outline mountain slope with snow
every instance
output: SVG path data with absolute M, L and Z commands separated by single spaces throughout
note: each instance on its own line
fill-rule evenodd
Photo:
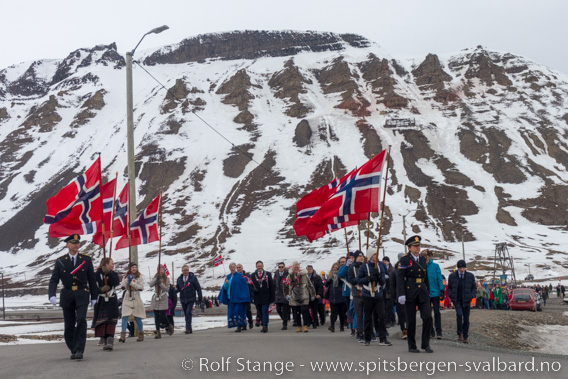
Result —
M 383 230 L 383 248 L 392 259 L 403 250 L 403 218 L 406 214 L 407 234 L 421 233 L 427 247 L 437 250 L 442 269 L 450 269 L 461 256 L 462 238 L 471 270 L 480 276 L 492 273 L 495 243 L 506 242 L 517 267 L 517 278 L 524 277 L 530 263 L 536 277 L 567 275 L 568 141 L 568 76 L 512 54 L 493 52 L 478 46 L 449 56 L 429 55 L 423 59 L 398 59 L 363 37 L 309 32 L 242 32 L 198 36 L 155 51 L 141 52 L 134 67 L 134 106 L 138 207 L 140 212 L 160 191 L 164 191 L 163 260 L 178 267 L 188 261 L 207 287 L 218 286 L 222 268 L 212 268 L 213 258 L 220 253 L 252 270 L 255 261 L 262 258 L 269 269 L 278 261 L 317 263 L 317 271 L 326 270 L 346 249 L 342 230 L 311 243 L 293 233 L 296 200 L 359 165 L 391 145 L 391 161 Z M 61 61 L 37 60 L 0 70 L 0 235 L 0 257 L 11 286 L 29 289 L 45 285 L 55 259 L 63 250 L 63 244 L 47 237 L 47 226 L 42 224 L 46 200 L 85 169 L 102 153 L 103 175 L 108 179 L 119 173 L 119 187 L 126 182 L 125 64 L 113 45 L 104 45 L 78 50 Z M 157 243 L 139 247 L 140 267 L 153 271 L 157 261 Z M 348 228 L 350 250 L 358 249 L 357 228 Z M 372 214 L 371 241 L 375 247 L 380 219 Z M 112 253 L 120 268 L 128 261 L 126 250 Z M 87 243 L 82 248 L 98 260 L 102 253 Z M 167 93 L 142 67 L 172 91 Z M 217 131 L 239 148 L 234 149 Z

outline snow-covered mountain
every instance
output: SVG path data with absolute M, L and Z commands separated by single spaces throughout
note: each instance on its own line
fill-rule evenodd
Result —
M 359 165 L 391 145 L 391 162 L 383 228 L 383 244 L 386 255 L 394 259 L 402 249 L 404 215 L 408 234 L 421 233 L 426 246 L 436 250 L 444 271 L 462 257 L 462 238 L 470 268 L 479 277 L 492 272 L 495 243 L 506 242 L 515 262 L 518 277 L 524 277 L 530 268 L 536 277 L 566 275 L 568 251 L 568 76 L 519 56 L 487 50 L 478 46 L 448 56 L 394 57 L 373 42 L 356 35 L 292 31 L 270 32 L 240 32 L 202 35 L 153 51 L 140 51 L 134 70 L 134 105 L 138 211 L 164 190 L 163 260 L 178 268 L 187 261 L 206 287 L 218 286 L 222 268 L 212 268 L 213 258 L 221 252 L 226 262 L 241 262 L 250 271 L 258 258 L 270 269 L 277 261 L 315 263 L 317 271 L 326 270 L 346 249 L 342 230 L 311 243 L 294 234 L 295 204 L 300 197 Z M 119 187 L 126 182 L 126 108 L 125 63 L 113 44 L 76 50 L 63 60 L 36 60 L 0 70 L 0 257 L 9 285 L 31 294 L 43 293 L 55 258 L 64 250 L 62 242 L 47 237 L 47 226 L 42 224 L 46 200 L 83 171 L 101 154 L 106 179 L 119 172 Z M 158 243 L 139 247 L 141 272 L 156 268 Z M 375 246 L 380 219 L 375 213 L 371 221 L 371 242 Z M 357 228 L 348 228 L 350 250 L 358 249 Z M 81 247 L 98 261 L 102 253 L 88 242 Z M 128 261 L 126 250 L 113 252 L 120 269 Z M 171 90 L 170 94 L 151 75 Z

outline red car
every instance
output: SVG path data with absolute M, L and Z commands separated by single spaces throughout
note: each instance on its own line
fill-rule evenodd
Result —
M 534 311 L 541 310 L 540 301 L 539 297 L 534 290 L 525 288 L 518 289 L 514 289 L 513 292 L 512 297 L 510 301 L 509 306 L 511 310 L 530 310 Z

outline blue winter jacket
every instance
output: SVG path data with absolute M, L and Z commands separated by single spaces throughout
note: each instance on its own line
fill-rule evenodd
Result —
M 346 297 L 350 297 L 351 293 L 351 289 L 349 285 L 348 284 L 347 277 L 349 266 L 345 265 L 344 265 L 339 268 L 338 273 L 339 278 L 343 279 L 342 282 L 342 296 Z
M 429 287 L 429 296 L 432 298 L 440 297 L 444 290 L 443 279 L 439 265 L 431 259 L 427 265 L 427 271 L 430 289 Z
M 375 299 L 383 299 L 383 287 L 385 283 L 385 277 L 386 267 L 383 262 L 379 262 L 379 270 L 375 269 L 375 264 L 371 262 L 366 263 L 368 264 L 362 264 L 358 271 L 357 280 L 358 284 L 362 285 L 362 296 L 368 298 L 372 297 L 370 291 L 372 279 L 371 278 L 376 275 L 378 276 L 378 281 L 375 282 Z

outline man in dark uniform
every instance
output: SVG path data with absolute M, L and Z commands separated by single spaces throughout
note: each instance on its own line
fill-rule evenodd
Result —
M 68 253 L 56 259 L 55 266 L 49 284 L 48 296 L 51 303 L 56 306 L 56 291 L 60 280 L 63 284 L 63 288 L 60 293 L 60 305 L 63 310 L 65 328 L 64 333 L 65 342 L 71 353 L 70 359 L 82 359 L 85 348 L 87 327 L 86 316 L 90 296 L 92 306 L 96 303 L 98 292 L 92 261 L 89 256 L 78 253 L 79 248 L 80 236 L 75 234 L 68 237 L 64 240 L 68 249 Z
M 407 337 L 409 352 L 417 353 L 421 352 L 417 349 L 415 338 L 416 328 L 416 307 L 418 306 L 423 323 L 422 328 L 422 335 L 421 348 L 430 353 L 434 352 L 429 345 L 430 334 L 432 326 L 432 318 L 430 302 L 428 277 L 426 269 L 426 259 L 420 255 L 420 250 L 421 236 L 413 236 L 408 239 L 405 244 L 409 248 L 409 253 L 400 258 L 397 275 L 397 291 L 398 303 L 405 306 L 406 316 L 408 324 Z

